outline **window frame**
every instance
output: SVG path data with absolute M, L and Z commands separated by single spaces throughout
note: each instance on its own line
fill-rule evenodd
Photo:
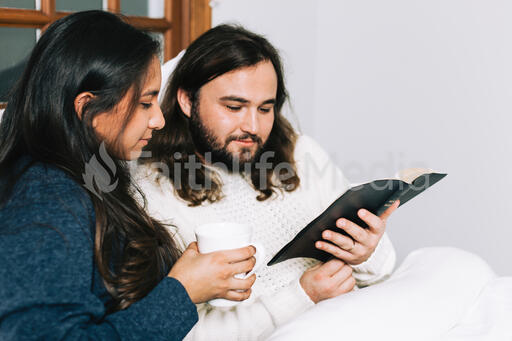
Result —
M 163 34 L 163 52 L 164 62 L 174 57 L 201 34 L 211 28 L 211 8 L 208 0 L 164 0 L 164 18 L 154 18 L 139 16 L 125 16 L 129 23 L 140 29 Z M 0 26 L 7 27 L 30 28 L 38 28 L 44 31 L 52 22 L 74 12 L 56 11 L 56 0 L 41 0 L 41 10 L 0 7 Z M 116 13 L 121 13 L 121 0 L 107 0 L 107 7 L 105 11 Z M 6 102 L 0 102 L 0 109 L 5 108 Z

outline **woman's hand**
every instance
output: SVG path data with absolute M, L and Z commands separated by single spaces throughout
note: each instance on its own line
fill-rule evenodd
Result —
M 252 270 L 256 261 L 254 257 L 256 251 L 253 246 L 249 246 L 237 249 L 220 251 L 203 254 L 199 253 L 196 242 L 192 242 L 187 248 L 172 268 L 168 275 L 178 280 L 184 286 L 192 301 L 197 304 L 216 298 L 223 298 L 236 301 L 242 301 L 250 297 L 251 288 L 255 281 L 256 277 L 254 274 L 246 279 L 238 279 L 234 277 L 235 274 L 246 273 Z

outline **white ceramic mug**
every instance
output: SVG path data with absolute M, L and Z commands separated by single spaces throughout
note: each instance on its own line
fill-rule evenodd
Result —
M 264 247 L 260 243 L 256 242 L 252 239 L 252 228 L 248 225 L 231 222 L 220 222 L 201 225 L 195 229 L 195 233 L 198 245 L 199 252 L 204 253 L 208 253 L 216 251 L 241 248 L 246 246 L 253 245 L 256 249 L 255 257 L 256 261 L 255 265 L 249 273 L 245 274 L 238 274 L 234 276 L 237 278 L 248 278 L 264 263 L 265 253 Z M 213 299 L 208 302 L 210 305 L 218 307 L 231 307 L 241 302 L 233 301 L 225 299 Z

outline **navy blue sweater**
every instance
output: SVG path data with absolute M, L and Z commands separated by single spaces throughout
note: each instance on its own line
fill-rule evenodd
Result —
M 181 340 L 197 321 L 197 311 L 182 285 L 175 279 L 166 277 L 145 297 L 124 310 L 107 315 L 105 305 L 111 298 L 107 292 L 96 269 L 93 256 L 94 212 L 92 202 L 83 188 L 59 169 L 36 163 L 16 183 L 13 194 L 0 213 L 0 340 L 47 339 L 55 340 L 59 339 L 72 340 L 86 339 L 103 340 Z

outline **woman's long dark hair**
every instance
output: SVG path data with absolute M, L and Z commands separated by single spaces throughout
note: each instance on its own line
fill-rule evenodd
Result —
M 166 164 L 165 171 L 174 185 L 175 192 L 192 206 L 196 206 L 205 201 L 214 202 L 222 198 L 222 184 L 213 171 L 201 164 L 199 169 L 192 167 L 195 174 L 190 174 L 191 169 L 186 164 L 196 159 L 197 150 L 189 129 L 189 120 L 183 112 L 177 100 L 178 89 L 184 89 L 193 103 L 198 100 L 201 87 L 217 77 L 234 70 L 255 65 L 263 61 L 271 61 L 277 76 L 277 88 L 274 123 L 268 139 L 259 155 L 269 151 L 274 155 L 266 161 L 270 163 L 270 168 L 257 168 L 254 161 L 250 174 L 252 185 L 259 193 L 256 198 L 261 201 L 268 199 L 277 190 L 292 191 L 299 187 L 300 180 L 297 174 L 293 154 L 297 135 L 289 122 L 281 115 L 281 110 L 288 96 L 286 91 L 281 60 L 275 48 L 263 37 L 235 25 L 220 25 L 211 29 L 199 37 L 190 45 L 174 70 L 162 102 L 162 108 L 167 124 L 163 129 L 155 133 L 147 148 L 151 151 L 151 157 L 139 160 L 143 164 Z M 278 169 L 277 165 L 287 166 Z M 192 177 L 194 186 L 190 184 Z
M 47 29 L 34 48 L 22 77 L 13 90 L 0 125 L 0 183 L 5 185 L 0 190 L 0 206 L 4 205 L 9 198 L 15 183 L 22 173 L 16 168 L 21 158 L 27 155 L 33 162 L 40 162 L 56 166 L 64 171 L 80 184 L 84 184 L 83 175 L 90 160 L 102 158 L 99 139 L 92 128 L 92 118 L 101 113 L 114 112 L 117 105 L 125 96 L 130 96 L 131 105 L 122 123 L 122 128 L 127 124 L 139 99 L 149 65 L 159 50 L 159 44 L 148 35 L 127 24 L 119 16 L 101 11 L 87 11 L 73 14 L 58 20 Z M 110 164 L 118 184 L 113 190 L 106 192 L 96 187 L 94 191 L 88 192 L 95 209 L 96 222 L 94 248 L 95 261 L 108 291 L 114 296 L 110 310 L 123 309 L 147 295 L 167 273 L 179 256 L 176 246 L 165 227 L 147 215 L 134 198 L 135 192 L 130 176 L 125 162 L 114 158 Z M 80 118 L 75 110 L 74 100 L 81 92 L 90 92 L 94 97 L 84 106 Z M 116 155 L 115 146 L 106 146 L 111 155 Z

